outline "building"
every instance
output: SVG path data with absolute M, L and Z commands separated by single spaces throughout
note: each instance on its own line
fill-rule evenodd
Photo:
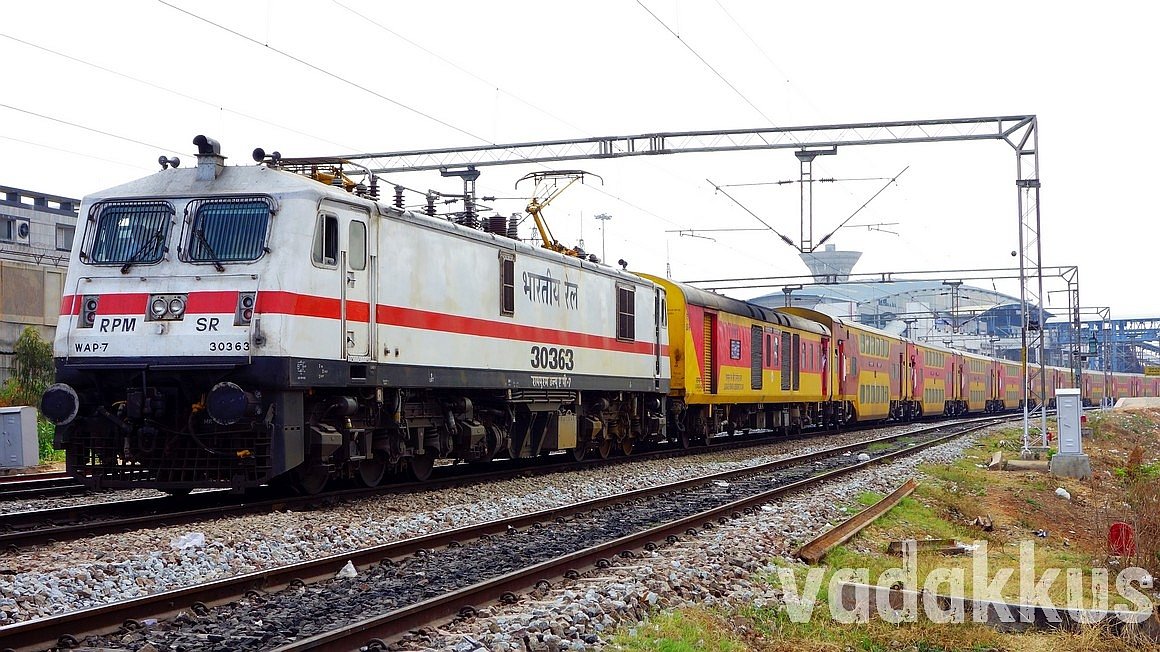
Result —
M 848 281 L 849 276 L 861 256 L 860 252 L 839 250 L 828 244 L 823 250 L 802 254 L 802 259 L 814 277 L 814 284 L 788 286 L 781 291 L 750 299 L 754 303 L 769 307 L 791 305 L 811 308 L 830 315 L 849 319 L 918 341 L 923 341 L 1010 359 L 1019 359 L 1022 343 L 1020 299 L 994 290 L 977 287 L 953 280 Z M 1059 344 L 1049 339 L 1045 344 L 1049 364 L 1060 364 Z M 1045 321 L 1053 315 L 1044 311 Z
M 77 221 L 79 200 L 0 185 L 0 382 L 6 381 L 11 374 L 13 361 L 13 345 L 26 326 L 34 326 L 45 340 L 51 341 L 54 335 L 64 288 L 65 276 Z

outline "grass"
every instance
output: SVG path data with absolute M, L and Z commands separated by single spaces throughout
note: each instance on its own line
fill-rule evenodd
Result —
M 901 558 L 884 554 L 888 541 L 905 538 L 947 538 L 969 543 L 985 537 L 988 541 L 988 580 L 1001 568 L 1018 569 L 1021 539 L 1035 540 L 1035 581 L 1049 568 L 1062 569 L 1048 593 L 1053 602 L 1062 608 L 1067 602 L 1066 568 L 1085 569 L 1082 583 L 1085 604 L 1091 601 L 1091 567 L 1098 566 L 1092 550 L 1066 541 L 1067 527 L 1054 510 L 1067 509 L 1052 493 L 1057 483 L 1049 477 L 1023 473 L 1001 474 L 984 470 L 994 452 L 1017 453 L 1021 447 L 1022 429 L 1012 428 L 982 438 L 957 461 L 949 465 L 922 467 L 929 476 L 911 496 L 826 557 L 823 578 L 811 621 L 794 623 L 783 605 L 745 604 L 716 608 L 686 607 L 675 613 L 658 614 L 647 624 L 619 630 L 612 649 L 681 651 L 690 650 L 845 652 L 967 652 L 1036 650 L 1046 652 L 1125 652 L 1160 651 L 1160 645 L 1114 634 L 1097 627 L 1075 632 L 1002 633 L 977 624 L 946 625 L 922 621 L 894 625 L 873 617 L 870 622 L 844 625 L 829 618 L 828 583 L 837 568 L 866 569 L 869 581 L 876 582 L 884 570 L 901 567 Z M 963 593 L 973 595 L 972 556 L 950 557 L 921 553 L 918 563 L 919 584 L 935 567 L 963 571 Z M 754 585 L 766 585 L 774 595 L 782 586 L 776 569 L 791 568 L 799 590 L 804 586 L 809 566 L 773 557 L 770 570 L 750 577 Z M 1129 467 L 1141 486 L 1156 486 L 1160 473 L 1160 460 L 1145 455 L 1142 461 L 1130 461 L 1115 474 L 1126 477 Z M 1125 453 L 1124 426 L 1109 419 L 1103 430 L 1107 442 Z M 867 492 L 856 497 L 843 509 L 848 515 L 876 502 L 883 496 Z M 995 531 L 986 533 L 968 524 L 974 516 L 999 516 Z M 1007 600 L 1019 599 L 1019 575 L 1017 570 L 1001 591 Z M 1154 432 L 1157 428 L 1130 415 L 1128 427 Z M 1031 533 L 1042 527 L 1051 531 L 1046 539 L 1035 538 Z M 946 583 L 933 588 L 942 594 L 952 592 Z
M 40 463 L 60 461 L 64 461 L 64 451 L 58 451 L 53 448 L 53 440 L 55 428 L 50 422 L 45 419 L 41 418 L 37 420 L 37 428 Z
M 741 652 L 749 649 L 742 639 L 732 630 L 727 619 L 722 615 L 703 608 L 692 608 L 677 612 L 660 613 L 646 624 L 615 635 L 612 640 L 610 648 L 627 652 L 693 652 L 710 650 L 721 652 Z

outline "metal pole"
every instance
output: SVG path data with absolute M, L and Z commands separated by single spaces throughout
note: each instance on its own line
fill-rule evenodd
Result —
M 612 216 L 604 213 L 593 216 L 598 220 L 602 222 L 601 228 L 602 242 L 602 246 L 601 261 L 607 262 L 605 243 L 605 239 L 606 225 L 608 220 L 612 219 Z
M 1019 219 L 1018 240 L 1018 247 L 1020 291 L 1021 345 L 1021 400 L 1023 416 L 1022 421 L 1022 454 L 1030 457 L 1028 389 L 1029 384 L 1028 367 L 1027 335 L 1028 317 L 1026 290 L 1026 273 L 1023 252 L 1024 245 L 1023 212 L 1023 194 L 1021 188 L 1017 193 L 1017 211 Z M 1022 159 L 1017 154 L 1017 177 L 1021 178 Z

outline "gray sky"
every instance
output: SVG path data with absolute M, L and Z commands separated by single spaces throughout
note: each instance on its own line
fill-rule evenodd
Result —
M 672 131 L 1026 114 L 1039 116 L 1044 265 L 1079 265 L 1083 305 L 1110 305 L 1115 317 L 1160 315 L 1150 283 L 1160 230 L 1145 190 L 1153 180 L 1160 137 L 1150 125 L 1156 113 L 1154 32 L 1160 10 L 1151 2 L 1082 3 L 776 2 L 725 0 L 595 0 L 581 3 L 539 2 L 201 1 L 54 2 L 4 3 L 0 32 L 0 59 L 6 62 L 0 93 L 0 184 L 73 197 L 153 173 L 160 153 L 193 162 L 192 137 L 203 133 L 220 141 L 229 164 L 248 165 L 253 147 L 305 156 Z M 896 223 L 896 235 L 865 229 L 841 229 L 830 243 L 865 252 L 856 270 L 867 272 L 1015 266 L 1017 228 L 1014 153 L 1004 142 L 849 147 L 815 165 L 816 177 L 880 180 L 821 183 L 814 193 L 816 236 L 833 229 L 904 168 L 910 168 L 851 221 L 855 224 Z M 600 212 L 612 215 L 604 235 L 609 261 L 624 257 L 635 270 L 664 274 L 668 262 L 675 280 L 805 274 L 796 252 L 769 232 L 713 233 L 714 240 L 678 236 L 665 230 L 762 226 L 708 183 L 735 184 L 796 179 L 799 165 L 789 150 L 570 162 L 605 179 L 568 190 L 546 212 L 557 238 L 569 243 L 583 235 L 588 251 L 601 252 Z M 796 184 L 730 188 L 731 194 L 776 229 L 796 239 L 800 233 Z M 512 187 L 519 176 L 542 167 L 511 166 L 484 169 L 478 192 L 507 198 L 490 203 L 504 214 L 523 210 L 529 186 Z M 389 176 L 408 187 L 458 192 L 460 185 L 433 172 Z M 999 282 L 996 289 L 1017 294 L 1017 284 Z

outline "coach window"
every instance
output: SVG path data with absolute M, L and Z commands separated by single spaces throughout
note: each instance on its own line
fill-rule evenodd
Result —
M 500 273 L 501 295 L 501 315 L 506 316 L 514 316 L 515 300 L 515 273 L 514 269 L 515 259 L 514 253 L 500 252 Z
M 348 234 L 348 264 L 351 270 L 365 270 L 367 261 L 366 248 L 366 224 L 357 220 L 353 220 L 349 223 Z
M 617 338 L 621 340 L 635 340 L 635 288 L 617 285 Z
M 323 213 L 319 215 L 316 230 L 313 248 L 313 260 L 316 265 L 334 267 L 336 263 L 338 252 L 338 221 L 336 216 Z

